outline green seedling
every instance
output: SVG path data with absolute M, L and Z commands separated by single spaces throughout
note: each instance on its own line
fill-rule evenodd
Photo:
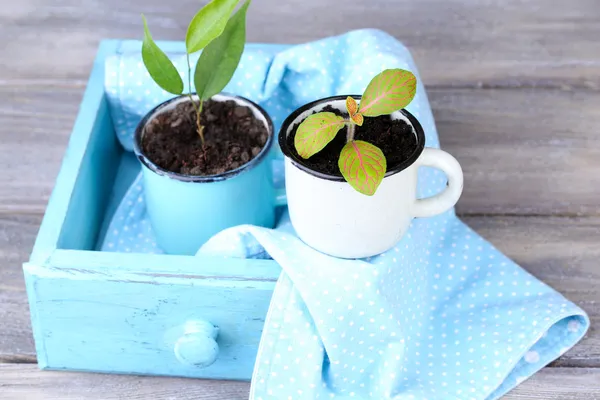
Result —
M 246 12 L 250 4 L 248 0 L 232 15 L 239 0 L 212 0 L 193 17 L 188 27 L 186 37 L 186 56 L 188 71 L 188 96 L 193 105 L 196 112 L 197 133 L 199 134 L 203 147 L 205 143 L 201 118 L 203 103 L 214 95 L 222 91 L 231 79 L 240 61 L 244 48 L 246 32 Z M 153 40 L 147 25 L 146 18 L 142 15 L 144 26 L 144 37 L 142 47 L 142 56 L 144 64 L 152 79 L 163 89 L 172 94 L 179 95 L 183 94 L 184 88 L 183 80 L 172 62 Z M 190 55 L 203 50 L 196 64 L 193 76 L 195 89 L 199 102 L 194 101 L 191 82 L 192 78 L 192 68 L 190 62 Z
M 390 114 L 407 106 L 415 96 L 416 88 L 416 78 L 411 72 L 400 69 L 387 69 L 374 77 L 368 85 L 361 97 L 360 106 L 350 95 L 346 100 L 346 106 L 348 113 L 348 119 L 331 112 L 321 112 L 310 115 L 298 127 L 294 141 L 295 149 L 302 158 L 307 159 L 322 150 L 328 143 L 332 141 L 343 127 L 347 127 L 346 143 L 341 152 L 338 162 L 338 166 L 343 177 L 354 189 L 363 194 L 370 196 L 374 194 L 385 176 L 387 168 L 387 161 L 382 151 L 376 146 L 368 142 L 354 139 L 356 126 L 362 126 L 365 117 L 373 117 Z

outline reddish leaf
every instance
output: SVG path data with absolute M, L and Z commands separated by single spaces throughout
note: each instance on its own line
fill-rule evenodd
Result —
M 348 96 L 346 100 L 346 107 L 348 112 L 350 116 L 351 117 L 355 115 L 358 109 L 358 106 L 355 100 L 350 96 Z
M 389 114 L 405 107 L 411 102 L 415 95 L 417 82 L 415 76 L 409 71 L 398 69 L 389 69 L 382 72 L 373 78 L 367 87 L 361 99 L 359 110 L 364 116 L 370 117 Z
M 345 124 L 344 118 L 331 112 L 321 112 L 309 116 L 301 123 L 297 130 L 294 140 L 295 147 L 298 153 L 302 158 L 306 159 L 319 152 L 335 137 L 338 132 Z
M 344 178 L 354 189 L 363 194 L 370 196 L 374 194 L 385 176 L 387 165 L 386 159 L 382 151 L 377 147 L 365 141 L 350 141 L 342 149 L 338 163 L 339 168 Z
M 363 115 L 361 113 L 357 113 L 353 115 L 352 114 L 351 118 L 354 123 L 359 126 L 362 126 L 364 119 Z

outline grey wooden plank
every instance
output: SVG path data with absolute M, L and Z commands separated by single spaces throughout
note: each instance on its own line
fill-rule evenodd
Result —
M 69 372 L 39 371 L 35 365 L 0 364 L 0 398 L 4 400 L 61 400 L 100 399 L 104 400 L 121 399 L 146 399 L 165 400 L 169 399 L 190 400 L 248 400 L 249 383 L 243 382 L 151 377 L 78 373 Z M 585 400 L 600 398 L 600 369 L 572 368 L 545 368 L 503 397 L 502 400 L 556 400 L 560 399 Z
M 465 222 L 531 273 L 550 285 L 586 310 L 592 319 L 592 327 L 584 339 L 557 361 L 555 365 L 569 367 L 600 367 L 600 270 L 597 263 L 600 258 L 600 218 L 530 217 L 497 217 L 466 217 Z M 0 215 L 0 238 L 9 240 L 0 240 L 0 276 L 2 284 L 0 288 L 0 321 L 8 321 L 0 325 L 0 361 L 31 361 L 35 354 L 31 333 L 27 303 L 20 268 L 20 264 L 26 259 L 34 240 L 36 227 L 41 218 L 37 216 L 5 216 Z
M 39 216 L 18 215 L 14 216 L 0 214 L 0 362 L 35 362 L 35 353 L 30 324 L 29 311 L 25 289 L 21 264 L 27 259 L 41 221 Z
M 57 87 L 38 85 L 24 85 L 0 86 L 0 167 L 3 172 L 0 177 L 0 212 L 43 212 L 55 182 L 83 93 L 83 88 L 66 86 Z
M 50 371 L 40 371 L 35 364 L 0 364 L 0 400 L 52 400 L 76 400 L 87 399 L 110 400 L 114 399 L 193 400 L 223 400 L 248 399 L 249 383 L 242 382 L 190 379 L 82 373 Z
M 596 133 L 600 122 L 600 94 L 594 91 L 535 90 L 532 89 L 504 90 L 430 89 L 429 94 L 442 146 L 460 160 L 465 174 L 465 189 L 457 208 L 460 214 L 517 214 L 600 215 L 600 136 Z
M 571 0 L 567 6 L 560 0 L 416 0 L 377 0 L 366 2 L 346 2 L 342 7 L 335 0 L 310 0 L 292 3 L 275 0 L 262 0 L 253 4 L 249 13 L 248 41 L 299 43 L 360 28 L 376 28 L 384 30 L 401 40 L 412 50 L 427 84 L 446 85 L 555 86 L 569 85 L 596 88 L 600 87 L 600 54 L 597 50 L 597 39 L 600 35 L 600 10 L 595 0 Z M 142 38 L 140 13 L 146 13 L 155 38 L 181 40 L 191 17 L 204 1 L 180 0 L 177 5 L 159 0 L 107 0 L 100 2 L 93 0 L 22 0 L 0 10 L 0 35 L 3 39 L 3 62 L 0 66 L 0 76 L 4 81 L 18 79 L 69 79 L 81 82 L 88 73 L 98 41 L 102 38 Z
M 428 93 L 435 116 L 443 148 L 456 155 L 465 170 L 465 190 L 457 208 L 461 214 L 493 214 L 600 215 L 600 137 L 596 134 L 600 121 L 600 92 L 526 89 L 485 90 L 450 88 L 429 88 Z M 82 94 L 83 88 L 72 87 L 0 85 L 0 167 L 4 173 L 0 175 L 0 212 L 43 212 L 61 162 Z

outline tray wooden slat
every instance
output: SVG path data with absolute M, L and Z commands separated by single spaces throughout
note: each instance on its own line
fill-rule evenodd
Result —
M 571 86 L 600 88 L 600 54 L 598 48 L 600 9 L 594 0 L 572 0 L 567 5 L 561 0 L 494 0 L 483 2 L 476 0 L 428 0 L 410 1 L 386 0 L 346 2 L 343 7 L 333 0 L 308 0 L 291 3 L 278 0 L 263 0 L 249 9 L 248 40 L 255 42 L 299 43 L 345 32 L 352 29 L 377 27 L 402 40 L 412 51 L 427 84 L 473 86 Z M 142 39 L 141 12 L 146 14 L 155 39 L 183 40 L 189 19 L 205 1 L 179 0 L 176 5 L 159 0 L 103 0 L 61 0 L 57 1 L 23 0 L 0 12 L 0 37 L 4 38 L 3 62 L 0 66 L 0 80 L 43 80 L 85 82 L 100 38 L 123 38 Z
M 179 400 L 247 400 L 250 383 L 242 382 L 219 381 L 154 377 L 147 377 L 66 372 L 39 371 L 36 365 L 10 364 L 0 364 L 0 386 L 3 400 L 79 400 L 84 398 L 89 400 L 144 399 L 166 400 L 175 398 Z M 585 400 L 600 398 L 600 369 L 576 368 L 545 368 L 504 397 L 503 400 Z

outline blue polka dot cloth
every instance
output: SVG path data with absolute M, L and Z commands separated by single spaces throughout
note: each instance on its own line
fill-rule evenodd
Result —
M 342 260 L 317 252 L 298 239 L 284 209 L 275 230 L 243 225 L 216 234 L 197 253 L 244 258 L 273 258 L 282 268 L 265 322 L 251 384 L 250 399 L 377 399 L 416 400 L 461 399 L 472 400 L 497 399 L 568 350 L 583 337 L 590 324 L 585 312 L 514 263 L 457 218 L 453 210 L 432 218 L 415 219 L 405 237 L 392 249 L 378 256 L 359 260 Z M 387 68 L 399 67 L 413 71 L 419 80 L 417 96 L 408 109 L 423 123 L 428 147 L 440 146 L 431 110 L 414 62 L 407 49 L 394 38 L 378 30 L 360 30 L 306 44 L 291 46 L 248 45 L 239 68 L 225 91 L 247 97 L 261 104 L 271 114 L 277 129 L 288 114 L 305 103 L 328 95 L 361 93 L 373 75 Z M 152 82 L 142 65 L 138 42 L 125 41 L 122 50 L 106 61 L 106 88 L 116 133 L 124 148 L 131 151 L 133 131 L 138 121 L 155 105 L 171 97 Z M 145 211 L 142 180 L 138 177 L 122 200 L 100 245 L 103 251 L 160 253 Z M 436 170 L 424 168 L 419 173 L 419 196 L 428 196 L 445 188 L 446 178 Z M 180 72 L 185 75 L 185 54 L 170 54 Z M 275 183 L 282 184 L 281 160 L 275 161 Z

